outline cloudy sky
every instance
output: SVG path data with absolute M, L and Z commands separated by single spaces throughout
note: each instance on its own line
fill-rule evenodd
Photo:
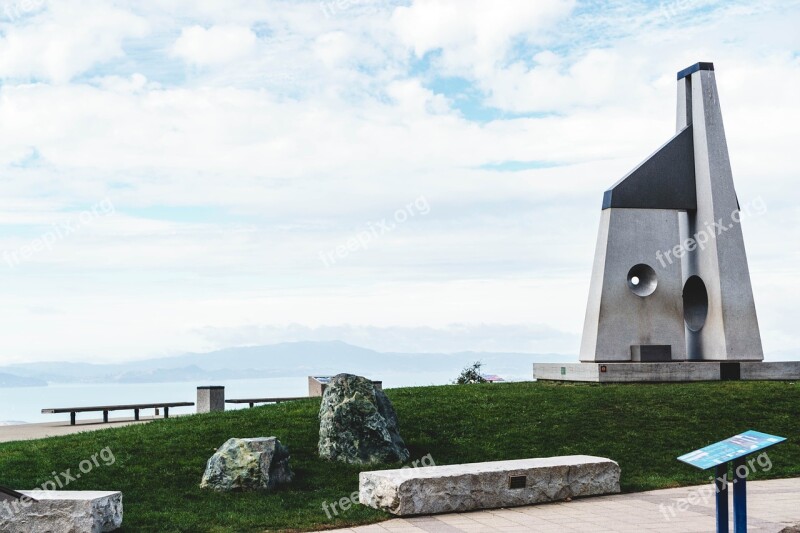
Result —
M 671 136 L 675 127 L 675 72 L 698 61 L 714 61 L 738 194 L 742 203 L 763 202 L 767 212 L 746 219 L 743 226 L 766 353 L 777 354 L 799 346 L 800 194 L 796 154 L 800 130 L 800 3 L 796 1 L 662 1 L 458 0 L 184 1 L 0 0 L 0 334 L 3 362 L 59 359 L 108 361 L 288 340 L 339 339 L 382 350 L 507 350 L 577 354 L 603 191 Z

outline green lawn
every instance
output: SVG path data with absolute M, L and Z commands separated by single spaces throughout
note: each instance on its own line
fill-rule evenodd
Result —
M 117 460 L 110 466 L 99 465 L 67 487 L 76 490 L 121 490 L 124 494 L 124 531 L 232 532 L 278 530 L 304 530 L 367 523 L 386 519 L 387 515 L 358 505 L 328 520 L 321 503 L 336 501 L 356 491 L 359 468 L 323 461 L 316 457 L 318 399 L 312 399 L 240 411 L 175 418 L 139 425 L 34 441 L 0 444 L 0 481 L 7 486 L 23 489 L 38 486 L 52 478 L 51 472 L 78 471 L 79 463 L 108 446 Z M 800 476 L 800 383 L 726 382 L 684 384 L 574 385 L 538 383 L 496 384 L 395 389 L 387 391 L 397 410 L 403 436 L 415 460 L 430 453 L 437 464 L 444 464 L 574 454 L 606 456 L 621 464 L 623 492 L 707 482 L 708 474 L 675 461 L 678 455 L 750 428 L 781 435 L 790 439 L 768 452 L 774 468 L 755 474 L 754 478 Z M 201 491 L 198 486 L 207 459 L 227 438 L 237 437 L 276 436 L 290 447 L 296 479 L 290 486 L 272 493 L 219 494 Z

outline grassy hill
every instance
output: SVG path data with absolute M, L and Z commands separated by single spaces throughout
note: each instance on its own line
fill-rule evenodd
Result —
M 276 530 L 312 530 L 385 520 L 386 514 L 358 506 L 329 519 L 322 507 L 323 502 L 335 502 L 357 490 L 359 468 L 322 461 L 316 457 L 318 398 L 273 406 L 161 420 L 146 424 L 34 441 L 0 444 L 0 483 L 15 488 L 32 488 L 54 478 L 52 472 L 78 471 L 80 462 L 108 447 L 116 460 L 108 467 L 103 462 L 64 488 L 72 490 L 121 490 L 124 495 L 124 531 L 234 532 Z M 586 453 L 612 458 L 622 466 L 622 491 L 644 490 L 707 482 L 709 474 L 678 463 L 678 455 L 750 428 L 787 437 L 788 441 L 768 451 L 773 467 L 769 472 L 758 472 L 753 478 L 800 476 L 800 383 L 727 382 L 683 384 L 573 385 L 539 383 L 496 384 L 395 389 L 387 391 L 399 414 L 401 431 L 414 460 L 430 453 L 437 464 L 445 464 Z M 272 493 L 217 494 L 198 489 L 207 458 L 227 439 L 233 437 L 275 436 L 289 446 L 296 478 L 292 485 Z

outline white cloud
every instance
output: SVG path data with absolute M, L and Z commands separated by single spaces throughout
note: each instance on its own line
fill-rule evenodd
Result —
M 113 8 L 104 2 L 90 1 L 59 0 L 48 5 L 48 9 L 40 12 L 16 25 L 7 25 L 0 40 L 0 77 L 27 80 L 41 80 L 64 83 L 98 65 L 122 56 L 124 39 L 145 36 L 148 30 L 147 21 L 125 10 Z
M 489 102 L 495 107 L 516 112 L 542 112 L 561 111 L 574 107 L 595 108 L 599 106 L 618 105 L 621 101 L 638 102 L 651 95 L 646 92 L 648 80 L 640 78 L 644 68 L 644 61 L 631 58 L 615 50 L 595 49 L 587 52 L 576 61 L 572 62 L 551 52 L 542 52 L 533 57 L 535 67 L 531 68 L 521 62 L 496 70 L 490 80 L 483 83 L 490 95 Z
M 627 14 L 608 9 L 589 17 L 585 5 L 560 2 L 417 2 L 394 9 L 345 9 L 326 17 L 317 2 L 261 2 L 185 4 L 116 3 L 114 10 L 53 7 L 2 27 L 0 42 L 12 55 L 0 57 L 0 199 L 0 252 L 25 245 L 55 222 L 108 196 L 118 210 L 16 268 L 0 267 L 9 282 L 0 285 L 2 337 L 17 358 L 128 357 L 219 347 L 201 331 L 247 332 L 252 324 L 299 324 L 311 338 L 322 330 L 369 336 L 369 342 L 411 342 L 391 328 L 448 328 L 450 324 L 541 324 L 576 337 L 582 324 L 602 192 L 674 132 L 675 71 L 699 59 L 715 61 L 737 191 L 743 200 L 762 194 L 769 214 L 744 224 L 753 281 L 768 350 L 784 349 L 796 341 L 792 252 L 784 243 L 798 240 L 796 174 L 792 143 L 800 134 L 798 36 L 789 30 L 798 10 L 722 11 L 701 21 L 649 13 L 631 25 Z M 422 195 L 432 210 L 327 269 L 318 256 Z M 88 36 L 72 36 L 72 27 L 90 28 L 93 15 L 111 23 Z M 505 172 L 491 167 L 511 161 L 531 163 L 528 170 Z M 33 51 L 61 50 L 61 64 L 26 51 L 22 41 Z M 500 110 L 492 119 L 472 120 L 472 107 Z M 468 79 L 461 89 L 436 78 L 456 74 Z M 748 31 L 730 40 L 730 28 L 746 24 Z M 61 315 L 30 314 L 29 309 L 59 309 Z M 431 66 L 409 57 L 430 54 Z
M 214 26 L 210 28 L 205 28 L 196 25 L 187 28 L 183 28 L 180 35 L 171 49 L 171 53 L 191 64 L 199 66 L 219 65 L 246 57 L 254 52 L 256 46 L 257 38 L 250 28 L 238 26 Z
M 109 92 L 130 93 L 134 93 L 141 92 L 144 88 L 155 89 L 161 88 L 158 84 L 149 83 L 146 77 L 142 74 L 137 72 L 128 77 L 114 76 L 105 76 L 94 80 L 100 88 Z
M 489 0 L 417 0 L 407 7 L 398 7 L 393 14 L 393 21 L 400 40 L 414 51 L 416 56 L 421 57 L 432 51 L 441 50 L 442 56 L 440 66 L 446 71 L 455 73 L 474 72 L 487 75 L 498 62 L 503 61 L 515 41 L 520 38 L 534 43 L 553 22 L 569 14 L 575 4 L 571 0 L 508 0 L 501 2 Z
M 436 94 L 432 91 L 423 87 L 419 80 L 411 80 L 394 81 L 386 87 L 386 92 L 396 103 L 400 111 L 407 117 L 415 115 L 423 118 L 429 114 L 441 114 L 451 111 L 451 106 L 447 99 L 441 94 Z

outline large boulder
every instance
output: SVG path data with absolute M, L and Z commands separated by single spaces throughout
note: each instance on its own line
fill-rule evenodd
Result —
M 409 458 L 409 453 L 399 433 L 397 416 L 391 403 L 383 391 L 375 387 L 371 381 L 363 377 L 349 374 L 339 374 L 331 379 L 324 393 L 319 414 L 320 426 L 318 449 L 320 457 L 355 464 L 403 462 Z
M 292 480 L 293 474 L 289 465 L 289 450 L 275 437 L 263 437 L 261 438 L 232 438 L 225 442 L 209 460 L 200 487 L 220 491 L 239 491 L 268 490 Z

